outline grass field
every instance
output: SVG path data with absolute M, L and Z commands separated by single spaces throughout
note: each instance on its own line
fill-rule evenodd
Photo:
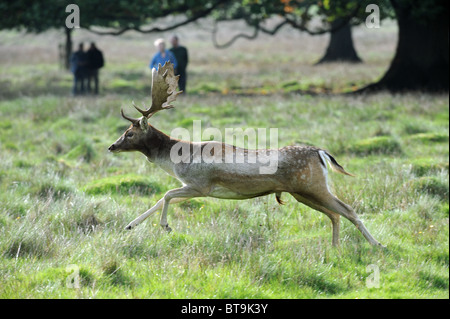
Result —
M 349 91 L 379 78 L 387 68 L 395 50 L 396 24 L 388 23 L 378 30 L 354 29 L 355 46 L 365 63 L 357 65 L 335 64 L 313 66 L 326 47 L 326 36 L 313 38 L 287 28 L 276 38 L 263 37 L 251 42 L 241 41 L 228 50 L 214 50 L 209 38 L 208 23 L 181 28 L 178 34 L 190 50 L 188 94 L 179 98 L 174 109 L 162 112 L 152 118 L 150 123 L 168 134 L 176 127 L 192 128 L 192 121 L 201 119 L 203 127 L 278 128 L 280 145 L 312 144 L 329 150 L 355 178 L 330 173 L 330 187 L 339 198 L 353 206 L 375 238 L 387 246 L 385 250 L 371 247 L 348 220 L 341 221 L 341 245 L 339 249 L 331 247 L 331 223 L 326 216 L 298 203 L 286 193 L 283 198 L 287 205 L 279 206 L 273 196 L 244 201 L 199 199 L 171 206 L 167 219 L 173 230 L 169 235 L 161 229 L 157 215 L 131 231 L 123 230 L 128 223 L 155 203 L 168 190 L 179 186 L 178 182 L 136 153 L 111 154 L 106 150 L 129 125 L 119 114 L 121 105 L 132 115 L 131 101 L 149 102 L 150 73 L 146 65 L 153 51 L 152 42 L 157 36 L 126 34 L 120 38 L 96 37 L 82 31 L 74 33 L 75 42 L 95 40 L 106 56 L 106 65 L 101 74 L 101 94 L 97 97 L 70 97 L 71 74 L 58 69 L 56 44 L 63 39 L 61 32 L 51 31 L 37 36 L 8 31 L 0 32 L 0 298 L 449 298 L 449 292 L 449 122 L 449 95 L 429 95 L 421 93 L 398 95 L 384 93 L 368 96 L 323 94 Z M 221 33 L 224 39 L 241 26 L 232 24 Z M 379 273 L 379 288 L 370 286 L 375 273 Z M 80 287 L 75 289 L 71 280 L 77 273 Z

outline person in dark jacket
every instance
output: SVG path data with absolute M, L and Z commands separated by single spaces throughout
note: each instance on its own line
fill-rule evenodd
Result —
M 72 54 L 70 61 L 71 66 L 71 70 L 74 75 L 74 81 L 72 91 L 72 95 L 83 94 L 85 90 L 84 84 L 87 74 L 87 59 L 85 51 L 84 53 L 83 43 L 80 43 L 77 51 Z
M 87 59 L 87 88 L 88 92 L 91 92 L 91 80 L 95 81 L 94 82 L 94 93 L 98 95 L 99 79 L 99 69 L 104 66 L 104 60 L 102 52 L 97 48 L 94 42 L 92 42 L 89 49 L 86 53 Z
M 177 35 L 173 35 L 170 40 L 172 45 L 171 51 L 175 57 L 178 63 L 175 73 L 180 76 L 178 84 L 181 91 L 186 92 L 187 75 L 186 71 L 188 63 L 188 50 L 184 47 L 179 45 L 179 40 Z

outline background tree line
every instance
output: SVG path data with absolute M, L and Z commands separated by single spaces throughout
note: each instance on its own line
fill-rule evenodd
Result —
M 380 20 L 390 17 L 396 19 L 399 31 L 398 42 L 394 58 L 384 76 L 378 81 L 360 89 L 358 92 L 385 90 L 394 92 L 412 90 L 420 90 L 433 92 L 448 91 L 449 84 L 448 63 L 449 50 L 448 31 L 449 2 L 442 0 L 350 0 L 323 1 L 309 0 L 300 1 L 292 0 L 245 0 L 239 1 L 205 0 L 133 1 L 80 0 L 75 3 L 79 6 L 81 14 L 80 27 L 98 34 L 118 36 L 130 30 L 145 33 L 170 31 L 204 17 L 211 17 L 216 23 L 216 29 L 220 21 L 229 20 L 243 20 L 255 30 L 252 35 L 238 34 L 225 44 L 218 44 L 213 30 L 213 41 L 217 47 L 227 47 L 239 38 L 255 39 L 260 33 L 275 35 L 283 27 L 288 25 L 302 32 L 306 32 L 312 35 L 331 33 L 330 41 L 326 51 L 319 63 L 338 60 L 356 62 L 361 61 L 354 48 L 351 36 L 351 26 L 363 23 L 367 17 L 366 6 L 374 3 L 380 10 Z M 71 29 L 64 27 L 68 14 L 65 9 L 69 1 L 57 0 L 50 3 L 23 0 L 0 2 L 1 15 L 0 29 L 23 29 L 29 32 L 43 32 L 51 28 L 64 28 L 66 36 L 66 66 L 72 49 Z M 184 18 L 163 27 L 157 25 L 158 19 L 178 14 Z M 268 29 L 265 22 L 275 16 L 279 17 L 279 22 L 275 27 Z M 318 19 L 321 23 L 315 26 Z

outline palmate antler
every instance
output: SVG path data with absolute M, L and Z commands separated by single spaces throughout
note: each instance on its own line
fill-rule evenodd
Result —
M 151 107 L 147 110 L 143 110 L 136 106 L 133 101 L 133 105 L 145 118 L 149 118 L 160 110 L 174 108 L 171 104 L 182 91 L 177 91 L 179 75 L 175 76 L 174 71 L 173 64 L 170 62 L 166 62 L 162 67 L 160 63 L 158 69 L 152 68 L 152 102 Z M 124 118 L 133 122 L 135 120 L 124 115 L 122 110 L 122 115 Z

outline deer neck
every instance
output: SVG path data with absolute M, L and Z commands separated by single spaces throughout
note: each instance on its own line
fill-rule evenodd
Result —
M 179 140 L 173 139 L 169 136 L 153 127 L 152 127 L 147 134 L 147 138 L 144 139 L 142 147 L 139 151 L 145 155 L 149 161 L 160 165 L 164 163 L 167 164 L 171 163 L 170 154 L 171 149 L 173 145 L 180 141 Z

